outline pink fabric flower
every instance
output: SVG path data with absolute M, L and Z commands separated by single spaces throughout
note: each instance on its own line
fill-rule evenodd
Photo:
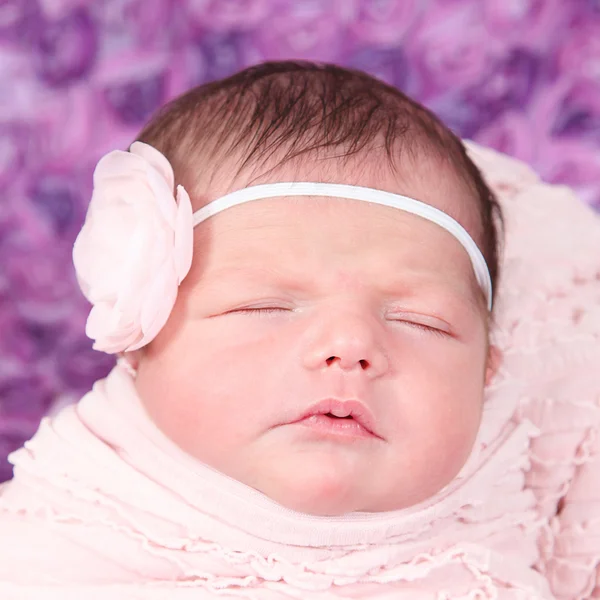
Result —
M 134 142 L 129 152 L 113 151 L 100 160 L 94 173 L 94 190 L 84 226 L 74 245 L 73 256 L 78 280 L 85 296 L 93 305 L 86 327 L 86 334 L 95 341 L 94 349 L 112 353 L 136 350 L 149 343 L 166 323 L 176 299 L 179 285 L 186 276 L 191 266 L 193 242 L 192 208 L 189 196 L 182 186 L 177 186 L 177 199 L 174 198 L 174 173 L 168 161 L 159 151 L 141 142 Z

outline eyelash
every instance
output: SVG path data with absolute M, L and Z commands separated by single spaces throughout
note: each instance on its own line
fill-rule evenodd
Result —
M 280 307 L 259 307 L 255 308 L 243 308 L 230 311 L 231 313 L 246 314 L 271 314 L 279 312 L 291 312 L 291 309 Z M 422 331 L 426 333 L 433 334 L 442 337 L 449 337 L 448 333 L 444 331 L 421 323 L 404 320 L 391 320 L 395 322 L 401 323 Z
M 435 328 L 421 323 L 404 320 L 398 320 L 394 321 L 407 325 L 412 328 L 420 330 L 430 334 L 436 335 L 444 338 L 449 337 L 448 333 L 440 329 Z
M 289 312 L 292 310 L 287 308 L 279 307 L 259 307 L 257 308 L 243 308 L 230 311 L 230 313 L 249 314 L 271 314 L 277 312 Z

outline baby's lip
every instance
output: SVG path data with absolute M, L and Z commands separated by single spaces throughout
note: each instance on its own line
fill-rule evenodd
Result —
M 301 421 L 313 415 L 322 415 L 330 413 L 336 416 L 341 417 L 350 416 L 360 424 L 363 428 L 376 437 L 381 437 L 375 430 L 375 420 L 371 411 L 367 405 L 359 400 L 353 399 L 343 400 L 335 398 L 326 398 L 313 404 L 307 409 L 296 419 L 291 422 L 296 422 Z

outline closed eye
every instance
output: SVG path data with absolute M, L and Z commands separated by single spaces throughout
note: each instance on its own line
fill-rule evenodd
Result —
M 227 314 L 264 314 L 262 315 L 284 312 L 290 312 L 291 309 L 283 307 L 276 307 L 271 306 L 267 307 L 255 307 L 235 309 L 227 312 Z
M 261 316 L 285 312 L 292 312 L 292 309 L 284 307 L 270 306 L 263 307 L 251 307 L 235 309 L 225 314 L 253 314 Z M 405 319 L 392 319 L 394 322 L 403 324 L 415 329 L 431 334 L 437 335 L 441 337 L 452 337 L 450 333 L 441 329 L 418 322 Z
M 424 332 L 442 337 L 453 337 L 450 333 L 441 329 L 431 326 L 425 324 L 420 322 L 412 321 L 404 319 L 393 319 L 394 322 L 399 323 Z

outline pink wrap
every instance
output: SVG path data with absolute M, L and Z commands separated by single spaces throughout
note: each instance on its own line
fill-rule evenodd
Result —
M 155 599 L 243 598 L 260 600 L 357 598 L 392 599 L 580 599 L 594 597 L 600 546 L 600 220 L 566 189 L 544 185 L 525 165 L 470 144 L 473 157 L 500 196 L 506 215 L 507 237 L 493 338 L 505 355 L 501 372 L 487 393 L 482 426 L 471 456 L 457 479 L 431 499 L 411 509 L 387 513 L 355 513 L 339 517 L 314 517 L 286 510 L 258 492 L 188 457 L 158 431 L 147 417 L 126 371 L 119 366 L 78 403 L 43 421 L 34 438 L 11 456 L 16 478 L 0 488 L 0 599 L 138 598 Z

